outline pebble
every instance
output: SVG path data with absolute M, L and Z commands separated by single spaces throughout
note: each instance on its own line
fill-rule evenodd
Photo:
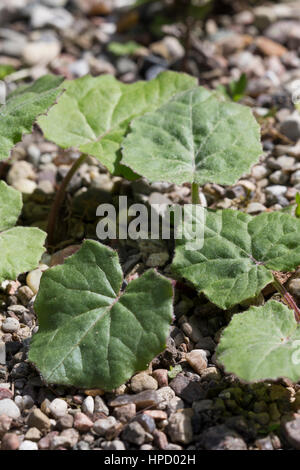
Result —
M 33 442 L 29 440 L 24 440 L 21 444 L 19 448 L 20 451 L 29 451 L 38 450 L 38 446 L 36 442 Z
M 32 42 L 26 43 L 23 49 L 22 56 L 25 63 L 31 66 L 37 65 L 37 64 L 41 65 L 45 65 L 52 61 L 59 55 L 61 48 L 60 42 L 56 40 L 46 41 L 41 40 L 41 41 Z
M 20 178 L 11 185 L 17 190 L 24 194 L 32 194 L 35 190 L 37 188 L 37 184 L 33 181 L 25 178 Z
M 169 400 L 170 400 L 175 397 L 175 393 L 173 389 L 171 387 L 167 386 L 159 389 L 158 388 L 157 395 L 157 401 L 158 399 L 157 408 L 161 410 L 167 409 L 165 408 L 167 407 Z
M 110 401 L 108 406 L 114 407 L 132 403 L 136 405 L 137 409 L 141 409 L 156 406 L 161 400 L 161 396 L 159 392 L 164 389 L 161 389 L 157 391 L 148 390 L 134 395 L 129 395 L 125 394 L 118 396 Z
M 94 412 L 99 412 L 103 413 L 108 416 L 109 414 L 109 410 L 103 399 L 98 395 L 94 397 Z
M 0 363 L 1 365 L 5 365 L 6 363 L 6 346 L 4 342 L 0 340 Z
M 51 425 L 50 419 L 43 413 L 40 409 L 36 408 L 29 414 L 27 423 L 29 427 L 35 427 L 39 429 L 40 431 L 44 432 L 49 430 Z
M 67 411 L 68 406 L 66 401 L 58 398 L 55 398 L 51 403 L 49 407 L 50 409 L 50 411 L 53 417 L 57 419 L 65 415 Z
M 282 196 L 286 193 L 287 189 L 287 187 L 283 185 L 276 185 L 272 186 L 268 186 L 265 191 L 267 199 L 270 204 L 274 204 L 278 202 L 279 201 L 281 196 Z
M 295 449 L 300 450 L 300 418 L 296 418 L 296 419 L 288 421 L 287 420 L 283 422 L 281 427 L 285 438 L 290 445 Z
M 123 423 L 125 423 L 131 420 L 136 414 L 136 406 L 134 403 L 130 403 L 125 405 L 117 407 L 114 409 L 113 414 L 117 420 Z
M 74 428 L 81 432 L 88 432 L 93 426 L 93 421 L 87 417 L 84 413 L 78 412 L 77 412 L 74 417 Z
M 280 132 L 291 140 L 295 142 L 297 142 L 300 138 L 300 116 L 298 112 L 296 111 L 281 123 L 279 129 Z
M 239 434 L 223 425 L 214 426 L 205 430 L 201 436 L 202 444 L 205 450 L 247 450 L 247 446 L 246 444 Z
M 94 402 L 94 398 L 91 396 L 87 396 L 84 400 L 82 405 L 81 408 L 83 413 L 86 413 L 92 415 L 94 412 L 95 406 Z
M 20 326 L 18 319 L 11 317 L 7 317 L 3 322 L 1 326 L 2 330 L 6 333 L 12 333 L 17 332 Z
M 185 357 L 187 361 L 194 370 L 200 375 L 201 371 L 207 368 L 207 360 L 205 351 L 201 349 L 195 349 L 188 354 L 187 353 Z
M 29 428 L 25 435 L 25 439 L 29 440 L 30 441 L 37 442 L 41 439 L 42 435 L 41 431 L 38 429 L 34 427 L 30 428 Z
M 11 418 L 15 419 L 19 418 L 21 414 L 19 409 L 17 405 L 16 405 L 14 401 L 8 398 L 3 398 L 5 399 L 0 400 L 0 416 L 5 415 Z
M 142 414 L 138 414 L 135 419 L 139 424 L 141 424 L 145 431 L 151 434 L 152 434 L 156 427 L 154 419 L 151 416 L 144 413 Z
M 290 280 L 288 284 L 289 291 L 290 291 L 292 295 L 294 295 L 298 297 L 300 297 L 300 278 L 297 278 Z
M 294 185 L 295 186 L 300 184 L 300 170 L 297 170 L 297 171 L 293 173 L 291 177 L 291 181 L 292 185 Z
M 119 440 L 114 440 L 110 441 L 105 441 L 101 443 L 101 446 L 103 450 L 113 451 L 115 450 L 117 451 L 126 450 L 125 446 L 123 442 Z
M 289 179 L 289 176 L 285 173 L 280 170 L 276 170 L 278 171 L 273 172 L 269 177 L 270 182 L 276 185 L 283 185 L 287 183 Z
M 172 414 L 169 418 L 169 423 L 167 429 L 168 434 L 170 437 L 171 441 L 177 443 L 188 444 L 192 441 L 193 437 L 192 419 L 193 413 L 192 409 L 187 408 L 187 409 L 177 411 L 177 412 Z
M 77 431 L 75 429 L 71 428 L 72 429 L 67 429 L 63 431 L 60 435 L 56 435 L 51 438 L 50 447 L 51 449 L 55 449 L 59 447 L 72 448 L 76 445 L 79 439 L 79 435 Z
M 58 419 L 56 425 L 57 428 L 61 430 L 72 428 L 74 423 L 74 419 L 72 415 L 68 414 L 66 414 Z
M 35 29 L 42 28 L 46 26 L 50 26 L 54 27 L 58 29 L 62 29 L 70 28 L 73 22 L 73 18 L 71 14 L 65 9 L 61 8 L 48 8 L 42 5 L 36 5 L 35 8 L 32 8 L 30 22 L 31 20 L 31 26 Z
M 93 426 L 93 430 L 97 435 L 101 436 L 105 436 L 106 432 L 109 431 L 114 428 L 117 422 L 115 418 L 112 416 L 107 417 L 109 418 L 104 419 L 100 419 L 95 422 Z
M 139 424 L 136 420 L 134 422 L 127 424 L 124 429 L 122 433 L 122 439 L 132 444 L 140 446 L 141 445 L 145 442 L 146 432 L 142 426 L 143 425 Z
M 5 433 L 10 430 L 10 427 L 12 422 L 12 418 L 4 414 L 3 414 L 1 415 L 0 416 L 0 437 Z
M 158 388 L 158 384 L 156 380 L 148 374 L 144 372 L 135 375 L 131 380 L 130 384 L 131 390 L 135 393 L 139 393 L 146 390 L 155 390 Z
M 6 433 L 3 437 L 2 439 L 1 450 L 18 450 L 20 445 L 19 437 L 15 434 L 13 433 Z
M 168 386 L 168 371 L 165 369 L 157 369 L 153 371 L 152 375 L 157 382 L 159 388 L 163 387 Z
M 27 285 L 35 295 L 36 294 L 38 293 L 41 277 L 43 273 L 44 272 L 40 269 L 38 268 L 34 270 L 29 272 L 26 278 L 26 281 Z

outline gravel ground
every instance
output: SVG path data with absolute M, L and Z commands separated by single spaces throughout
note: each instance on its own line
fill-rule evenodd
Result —
M 6 281 L 0 287 L 0 441 L 2 450 L 72 449 L 77 450 L 102 449 L 108 450 L 143 449 L 179 450 L 184 449 L 300 449 L 300 386 L 283 379 L 274 383 L 243 384 L 235 377 L 224 373 L 216 362 L 214 351 L 222 330 L 233 314 L 241 310 L 239 306 L 225 313 L 191 290 L 179 286 L 175 293 L 175 319 L 165 351 L 152 361 L 147 371 L 141 372 L 112 393 L 104 393 L 100 390 L 80 390 L 46 386 L 26 359 L 30 338 L 38 329 L 33 306 L 42 272 L 58 263 L 85 238 L 96 238 L 96 207 L 102 202 L 115 202 L 118 194 L 128 195 L 131 202 L 162 203 L 167 202 L 190 203 L 190 185 L 177 186 L 163 183 L 150 184 L 142 179 L 132 183 L 110 176 L 95 159 L 89 158 L 71 181 L 58 229 L 58 242 L 51 253 L 45 254 L 39 268 L 13 282 Z M 233 10 L 230 6 L 193 30 L 188 56 L 181 43 L 182 27 L 180 22 L 164 26 L 162 37 L 156 37 L 151 27 L 155 11 L 151 6 L 139 9 L 139 19 L 128 14 L 125 1 L 5 0 L 0 3 L 0 64 L 9 64 L 16 69 L 6 80 L 12 90 L 20 81 L 35 79 L 49 71 L 73 78 L 90 74 L 112 73 L 125 82 L 154 78 L 162 69 L 185 70 L 199 78 L 200 84 L 212 88 L 229 83 L 245 73 L 248 79 L 247 91 L 241 102 L 251 106 L 262 127 L 263 154 L 259 163 L 233 187 L 225 187 L 207 183 L 201 190 L 201 204 L 213 208 L 234 208 L 253 214 L 276 210 L 294 211 L 296 194 L 300 191 L 300 118 L 294 107 L 300 95 L 300 2 L 293 2 Z M 44 139 L 37 129 L 13 150 L 11 159 L 0 167 L 0 176 L 23 193 L 24 205 L 21 223 L 46 229 L 46 219 L 57 187 L 78 154 L 74 151 L 62 151 Z M 152 265 L 168 276 L 174 249 L 171 242 L 132 242 L 121 240 L 117 246 L 127 282 Z M 112 41 L 124 42 L 133 40 L 144 46 L 131 55 L 116 56 L 108 48 Z M 300 303 L 300 270 L 287 274 L 285 282 L 291 292 Z M 267 287 L 259 303 L 276 295 Z

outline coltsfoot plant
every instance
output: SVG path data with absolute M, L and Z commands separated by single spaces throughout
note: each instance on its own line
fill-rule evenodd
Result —
M 47 382 L 91 388 L 113 389 L 124 383 L 137 371 L 146 369 L 150 361 L 164 349 L 172 317 L 172 302 L 173 294 L 171 282 L 153 270 L 149 270 L 137 279 L 129 283 L 124 292 L 122 291 L 123 275 L 117 253 L 111 249 L 95 241 L 88 240 L 84 242 L 80 250 L 74 255 L 67 259 L 64 265 L 49 269 L 42 277 L 40 289 L 35 302 L 35 308 L 39 321 L 39 331 L 33 338 L 29 358 L 41 372 Z
M 199 185 L 206 183 L 233 184 L 257 162 L 262 152 L 259 127 L 249 108 L 222 99 L 219 94 L 198 86 L 194 78 L 174 72 L 165 72 L 152 81 L 125 85 L 108 75 L 94 78 L 89 76 L 61 83 L 61 79 L 48 76 L 8 97 L 8 103 L 0 108 L 0 158 L 7 158 L 12 147 L 32 126 L 38 115 L 43 114 L 53 105 L 47 115 L 39 117 L 38 122 L 46 137 L 63 148 L 76 147 L 82 154 L 70 170 L 57 194 L 49 220 L 48 245 L 53 238 L 57 214 L 69 181 L 88 155 L 94 156 L 113 174 L 132 179 L 143 176 L 149 180 L 191 184 L 193 204 L 199 204 Z M 150 269 L 122 290 L 123 276 L 117 255 L 113 250 L 95 241 L 86 240 L 78 252 L 61 265 L 48 270 L 43 274 L 35 305 L 40 329 L 32 341 L 29 357 L 47 382 L 89 388 L 95 387 L 110 390 L 125 382 L 137 371 L 145 369 L 154 356 L 164 349 L 172 317 L 172 282 Z M 226 310 L 257 297 L 268 284 L 272 284 L 280 293 L 286 305 L 273 299 L 259 307 L 250 307 L 248 311 L 234 315 L 228 327 L 224 331 L 217 350 L 219 360 L 227 370 L 248 381 L 287 377 L 297 382 L 300 378 L 300 311 L 295 301 L 279 280 L 278 272 L 290 272 L 300 264 L 300 219 L 283 212 L 270 212 L 254 217 L 236 210 L 215 211 L 203 208 L 201 212 L 202 233 L 195 248 L 190 250 L 190 239 L 184 237 L 176 241 L 175 255 L 172 266 L 174 276 L 185 280 L 220 308 Z M 44 234 L 33 228 L 13 227 L 21 210 L 21 195 L 1 182 L 0 189 L 0 279 L 15 278 L 19 273 L 35 266 L 41 256 Z M 198 222 L 199 211 L 192 212 L 192 226 Z

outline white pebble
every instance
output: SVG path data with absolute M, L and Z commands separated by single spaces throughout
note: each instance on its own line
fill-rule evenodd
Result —
M 65 415 L 67 411 L 68 406 L 66 402 L 66 401 L 57 398 L 52 401 L 49 407 L 51 412 L 55 419 L 56 418 L 57 419 Z
M 6 333 L 11 333 L 16 332 L 19 328 L 19 321 L 16 319 L 11 317 L 7 317 L 3 322 L 1 326 L 2 330 Z
M 84 400 L 82 406 L 82 412 L 85 413 L 93 414 L 94 412 L 94 400 L 92 396 L 87 396 Z
M 27 440 L 24 440 L 21 444 L 19 448 L 19 450 L 25 451 L 26 450 L 38 450 L 38 446 L 35 442 Z

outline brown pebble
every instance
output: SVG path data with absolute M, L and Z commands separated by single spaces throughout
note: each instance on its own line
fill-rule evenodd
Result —
M 167 419 L 168 416 L 167 413 L 161 410 L 145 410 L 144 413 L 150 416 L 155 420 L 158 421 Z
M 75 414 L 74 421 L 74 428 L 81 432 L 85 432 L 89 431 L 92 427 L 94 422 L 83 413 L 82 412 L 78 412 Z
M 12 422 L 12 418 L 4 414 L 0 416 L 0 437 L 9 430 Z
M 115 418 L 123 423 L 125 423 L 132 419 L 136 414 L 136 405 L 133 403 L 129 403 L 129 404 L 121 406 L 115 408 L 113 412 L 113 415 Z
M 20 444 L 19 439 L 17 435 L 13 433 L 7 433 L 3 436 L 2 441 L 1 450 L 16 450 L 19 448 Z
M 157 369 L 153 371 L 152 375 L 156 380 L 158 383 L 159 388 L 161 387 L 168 386 L 168 371 L 165 369 Z
M 167 448 L 168 442 L 167 437 L 163 432 L 156 429 L 153 433 L 154 441 L 155 446 L 163 450 Z
M 46 450 L 50 448 L 51 440 L 52 442 L 53 437 L 58 436 L 59 432 L 57 431 L 52 431 L 45 436 L 38 442 L 38 446 L 40 450 Z

